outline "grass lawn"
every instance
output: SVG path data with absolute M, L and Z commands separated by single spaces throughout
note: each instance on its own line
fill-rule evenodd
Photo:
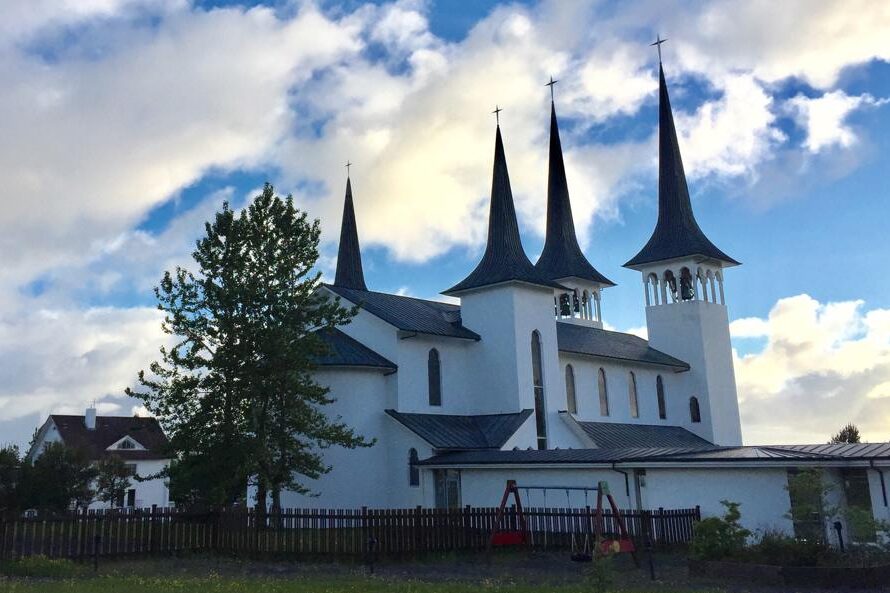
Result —
M 529 593 L 543 591 L 557 593 L 734 593 L 750 589 L 725 588 L 688 580 L 683 556 L 665 556 L 656 560 L 658 581 L 651 581 L 646 568 L 636 568 L 628 557 L 611 562 L 605 570 L 569 561 L 565 554 L 510 554 L 487 558 L 471 555 L 428 557 L 421 560 L 379 563 L 371 575 L 363 565 L 331 562 L 276 562 L 207 556 L 149 558 L 136 560 L 103 561 L 97 573 L 88 565 L 42 559 L 32 562 L 0 566 L 0 581 L 0 593 L 233 593 L 237 592 L 302 593 Z M 604 587 L 602 573 L 611 584 Z M 751 589 L 759 593 L 764 589 Z

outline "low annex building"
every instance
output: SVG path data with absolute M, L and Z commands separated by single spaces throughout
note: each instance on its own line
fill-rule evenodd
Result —
M 169 465 L 169 442 L 157 419 L 148 417 L 97 416 L 95 408 L 89 407 L 83 415 L 69 415 L 51 414 L 39 429 L 26 458 L 33 463 L 41 454 L 48 443 L 60 442 L 69 447 L 84 450 L 91 461 L 97 461 L 106 456 L 115 455 L 124 460 L 135 476 L 149 476 L 157 474 Z M 133 479 L 124 499 L 113 506 L 142 508 L 154 506 L 161 507 L 170 505 L 168 488 L 164 479 L 157 478 L 141 481 Z M 107 508 L 107 504 L 97 501 L 90 504 L 90 509 Z
M 890 444 L 786 446 L 743 446 L 729 329 L 727 273 L 740 262 L 718 248 L 702 231 L 693 213 L 663 70 L 659 64 L 659 156 L 658 217 L 651 238 L 624 266 L 639 272 L 649 340 L 603 328 L 606 293 L 615 284 L 593 266 L 579 247 L 575 231 L 555 108 L 551 105 L 545 249 L 536 263 L 530 262 L 521 244 L 500 126 L 496 128 L 487 245 L 479 264 L 462 281 L 442 292 L 459 300 L 459 305 L 370 291 L 363 275 L 351 181 L 347 181 L 335 281 L 322 289 L 329 297 L 360 308 L 352 322 L 324 335 L 331 353 L 318 361 L 317 380 L 329 387 L 336 401 L 329 410 L 377 444 L 367 449 L 324 451 L 333 472 L 307 484 L 317 497 L 283 493 L 283 506 L 378 507 L 496 505 L 508 479 L 535 486 L 593 486 L 605 480 L 624 508 L 700 507 L 704 515 L 722 514 L 721 499 L 740 502 L 745 526 L 795 531 L 787 512 L 796 504 L 787 490 L 789 475 L 805 467 L 820 467 L 835 483 L 832 504 L 869 509 L 877 519 L 890 520 L 883 470 L 890 468 Z M 526 505 L 584 506 L 581 491 L 533 491 Z

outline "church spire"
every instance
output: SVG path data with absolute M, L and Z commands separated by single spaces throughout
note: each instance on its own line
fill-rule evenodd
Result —
M 477 266 L 464 280 L 447 290 L 443 294 L 456 294 L 468 290 L 501 283 L 516 281 L 556 288 L 560 286 L 541 275 L 530 262 L 522 247 L 509 178 L 500 128 L 498 124 L 496 130 L 495 149 L 489 214 L 489 225 L 486 249 L 482 258 Z M 497 109 L 496 114 L 502 110 Z
M 362 290 L 367 290 L 363 275 L 360 249 L 357 232 L 350 177 L 348 175 L 347 181 L 341 229 L 336 272 L 334 286 Z
M 582 252 L 578 243 L 574 225 L 557 120 L 553 101 L 551 101 L 551 110 L 546 233 L 545 244 L 542 253 L 535 266 L 540 273 L 552 281 L 572 277 L 614 287 L 612 282 L 596 270 L 589 262 Z M 551 78 L 550 87 L 554 83 Z
M 663 69 L 659 61 L 659 209 L 656 227 L 649 241 L 637 255 L 626 263 L 625 267 L 635 268 L 646 264 L 680 257 L 697 256 L 719 261 L 726 265 L 735 265 L 739 263 L 717 248 L 704 234 L 695 219 L 691 204 Z

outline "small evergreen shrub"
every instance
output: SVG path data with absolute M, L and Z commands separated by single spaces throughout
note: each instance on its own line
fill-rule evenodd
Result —
M 722 499 L 721 503 L 726 510 L 722 518 L 710 517 L 699 521 L 694 528 L 694 534 L 691 551 L 693 558 L 704 560 L 716 560 L 740 555 L 744 549 L 746 541 L 751 532 L 741 526 L 739 522 L 741 515 L 739 508 L 741 504 Z

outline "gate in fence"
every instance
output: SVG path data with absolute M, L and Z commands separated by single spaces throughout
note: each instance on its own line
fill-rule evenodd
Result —
M 211 512 L 194 512 L 172 508 L 128 509 L 74 513 L 62 516 L 0 519 L 0 559 L 41 555 L 53 558 L 86 559 L 90 558 L 208 551 L 291 556 L 360 556 L 367 553 L 371 541 L 375 552 L 386 555 L 485 549 L 495 521 L 497 508 L 467 507 L 452 509 L 417 508 L 409 509 L 286 509 L 279 513 L 258 514 L 255 509 L 235 509 Z M 570 549 L 573 537 L 591 533 L 594 510 L 583 508 L 525 508 L 529 544 L 536 549 Z M 631 537 L 644 546 L 646 538 L 656 547 L 691 542 L 694 522 L 701 518 L 698 507 L 691 509 L 620 511 Z M 616 531 L 616 516 L 604 512 L 605 532 Z M 508 509 L 505 521 L 516 523 L 515 514 Z

